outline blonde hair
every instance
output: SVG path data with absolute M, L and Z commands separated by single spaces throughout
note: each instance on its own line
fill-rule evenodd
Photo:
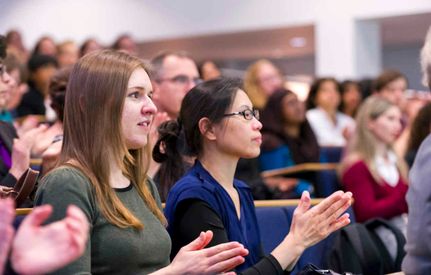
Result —
M 431 26 L 428 31 L 426 36 L 424 45 L 421 51 L 421 66 L 423 75 L 422 82 L 424 86 L 431 88 Z
M 389 109 L 397 106 L 380 96 L 376 95 L 366 99 L 358 111 L 356 118 L 356 128 L 350 144 L 348 150 L 349 155 L 343 160 L 341 167 L 341 172 L 345 171 L 353 162 L 362 159 L 369 169 L 373 177 L 379 184 L 382 183 L 382 178 L 378 175 L 374 159 L 376 155 L 377 147 L 376 149 L 377 140 L 375 136 L 368 127 L 368 122 L 378 118 Z M 398 156 L 396 164 L 402 178 L 407 179 L 407 166 L 403 158 Z M 393 151 L 392 145 L 388 145 L 389 150 Z
M 278 70 L 269 60 L 265 59 L 261 59 L 250 65 L 247 69 L 244 80 L 244 88 L 250 99 L 254 107 L 259 109 L 263 109 L 267 101 L 268 97 L 261 87 L 259 81 L 258 75 L 260 68 L 264 65 L 268 65 L 272 66 Z M 281 73 L 279 72 L 279 73 L 281 77 Z
M 109 222 L 121 228 L 131 227 L 142 229 L 144 225 L 120 200 L 111 186 L 109 178 L 110 170 L 109 159 L 113 157 L 122 170 L 123 174 L 130 179 L 131 183 L 152 212 L 162 223 L 166 224 L 165 218 L 158 206 L 148 187 L 148 180 L 146 175 L 149 163 L 149 146 L 134 150 L 128 150 L 122 135 L 121 118 L 128 82 L 134 70 L 141 68 L 146 69 L 142 60 L 124 53 L 108 50 L 90 53 L 79 60 L 72 70 L 67 88 L 64 112 L 64 140 L 59 165 L 71 165 L 82 171 L 89 179 L 95 191 L 96 200 L 103 215 Z

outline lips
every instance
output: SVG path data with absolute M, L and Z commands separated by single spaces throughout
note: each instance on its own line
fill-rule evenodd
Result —
M 262 142 L 262 137 L 260 136 L 258 137 L 256 137 L 251 140 L 254 141 L 258 143 L 259 144 L 263 143 Z
M 139 126 L 149 127 L 151 122 L 150 120 L 144 120 L 146 121 L 142 121 L 137 124 Z

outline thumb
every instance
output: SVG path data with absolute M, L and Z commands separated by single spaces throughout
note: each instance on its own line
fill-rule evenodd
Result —
M 300 213 L 304 213 L 310 208 L 311 204 L 311 200 L 310 195 L 308 191 L 304 191 L 301 196 L 300 202 L 296 210 L 300 212 Z
M 191 242 L 187 245 L 182 248 L 187 251 L 192 251 L 199 250 L 205 247 L 211 240 L 213 236 L 213 235 L 212 231 L 207 231 L 205 232 L 201 232 L 198 238 Z
M 41 225 L 51 214 L 53 209 L 51 205 L 45 205 L 34 208 L 34 209 L 23 221 L 20 227 L 21 228 L 37 227 Z

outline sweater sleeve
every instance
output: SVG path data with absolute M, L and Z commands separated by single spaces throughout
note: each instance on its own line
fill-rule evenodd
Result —
M 214 246 L 222 243 L 229 242 L 226 231 L 220 218 L 214 210 L 206 203 L 200 200 L 186 200 L 180 204 L 176 214 L 178 224 L 176 232 L 173 235 L 178 237 L 174 238 L 173 239 L 174 246 L 178 246 L 178 242 L 181 242 L 181 246 L 193 241 L 202 231 L 212 230 L 214 234 L 213 238 L 209 244 L 208 247 Z M 270 274 L 285 274 L 277 260 L 271 255 L 270 255 L 263 258 L 253 266 L 237 274 L 249 275 Z
M 95 218 L 95 204 L 89 181 L 81 174 L 77 170 L 70 168 L 60 168 L 47 175 L 44 179 L 36 194 L 35 205 L 49 204 L 53 206 L 53 212 L 46 223 L 51 223 L 62 219 L 65 217 L 66 211 L 68 206 L 73 204 L 80 208 L 84 213 L 90 222 L 90 235 L 87 242 L 85 252 L 79 259 L 67 266 L 55 272 L 54 274 L 91 274 L 91 230 L 92 222 Z
M 346 190 L 352 192 L 355 201 L 353 207 L 355 211 L 355 215 L 358 222 L 366 221 L 372 218 L 380 217 L 388 219 L 406 212 L 404 200 L 405 194 L 394 188 L 391 193 L 384 197 L 378 197 L 374 185 L 378 184 L 372 176 L 366 165 L 362 161 L 354 164 L 344 173 L 342 180 Z

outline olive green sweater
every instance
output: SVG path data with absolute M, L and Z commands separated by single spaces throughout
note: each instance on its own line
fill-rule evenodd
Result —
M 132 228 L 122 229 L 108 222 L 101 213 L 96 202 L 95 193 L 88 178 L 78 170 L 70 167 L 62 167 L 52 172 L 45 177 L 36 194 L 36 205 L 49 204 L 53 205 L 54 211 L 48 223 L 64 218 L 68 205 L 73 204 L 82 209 L 90 223 L 90 234 L 84 255 L 74 262 L 62 269 L 57 271 L 56 274 L 148 274 L 169 264 L 169 256 L 171 248 L 171 241 L 165 228 L 149 209 L 132 184 L 127 188 L 115 189 L 117 195 L 122 202 L 144 225 L 144 230 L 136 230 Z M 149 187 L 161 209 L 160 198 L 154 185 L 151 181 Z

